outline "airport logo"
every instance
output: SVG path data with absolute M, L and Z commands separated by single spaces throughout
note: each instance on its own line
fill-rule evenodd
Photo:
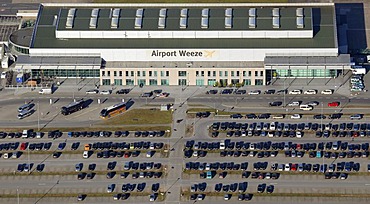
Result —
M 193 51 L 194 50 L 188 51 L 190 50 L 178 50 L 166 51 L 152 50 L 151 55 L 151 57 L 166 58 L 175 58 L 180 57 L 180 58 L 184 57 L 201 58 L 212 58 L 215 52 L 214 50 Z

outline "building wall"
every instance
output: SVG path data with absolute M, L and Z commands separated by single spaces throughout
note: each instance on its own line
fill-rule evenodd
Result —
M 202 86 L 213 85 L 215 81 L 219 82 L 224 81 L 224 86 L 231 84 L 242 83 L 245 85 L 266 85 L 266 73 L 264 68 L 149 68 L 106 68 L 100 70 L 100 81 L 102 85 L 140 85 L 141 82 L 144 85 L 181 85 Z M 163 84 L 162 80 L 167 80 L 168 84 Z M 134 82 L 129 83 L 125 80 L 130 80 Z M 120 81 L 114 81 L 116 80 L 122 80 Z

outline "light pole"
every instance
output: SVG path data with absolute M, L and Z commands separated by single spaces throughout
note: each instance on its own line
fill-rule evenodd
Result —
M 39 101 L 37 103 L 38 108 L 37 106 L 38 116 L 38 131 L 40 131 L 40 114 Z
M 19 198 L 19 187 L 17 185 L 17 204 L 19 204 L 20 203 Z

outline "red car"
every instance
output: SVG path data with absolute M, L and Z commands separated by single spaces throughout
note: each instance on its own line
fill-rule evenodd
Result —
M 297 164 L 292 164 L 291 167 L 291 171 L 296 171 L 297 169 Z
M 330 102 L 332 103 L 328 103 L 328 107 L 338 107 L 340 103 L 338 102 Z
M 27 145 L 25 142 L 21 144 L 20 149 L 21 150 L 25 150 Z

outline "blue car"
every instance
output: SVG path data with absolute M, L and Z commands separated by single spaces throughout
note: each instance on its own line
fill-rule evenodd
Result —
M 62 142 L 64 143 L 59 143 L 58 148 L 58 150 L 63 150 L 65 148 L 66 144 L 67 143 Z
M 316 158 L 321 158 L 322 156 L 322 152 L 321 151 L 317 151 L 316 154 Z

